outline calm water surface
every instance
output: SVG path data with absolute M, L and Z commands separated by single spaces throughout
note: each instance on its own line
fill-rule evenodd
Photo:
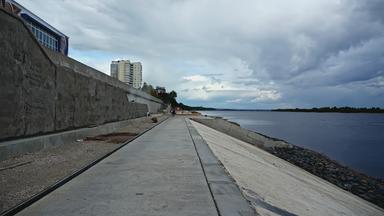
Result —
M 243 127 L 269 136 L 279 138 L 287 141 L 293 144 L 320 152 L 326 155 L 342 164 L 369 175 L 376 177 L 384 178 L 384 114 L 361 114 L 339 113 L 310 113 L 288 112 L 248 111 L 201 111 L 202 114 L 216 116 L 220 116 L 238 123 Z

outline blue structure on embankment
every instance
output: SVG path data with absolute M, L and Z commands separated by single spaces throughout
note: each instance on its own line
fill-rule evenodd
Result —
M 20 4 L 13 0 L 5 0 L 5 7 L 11 12 L 15 14 L 21 18 L 27 25 L 33 34 L 40 43 L 46 47 L 50 49 L 68 56 L 68 42 L 69 38 L 64 34 L 52 26 L 36 15 L 31 12 Z

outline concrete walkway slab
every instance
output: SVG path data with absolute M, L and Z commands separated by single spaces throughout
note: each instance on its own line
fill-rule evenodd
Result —
M 193 143 L 184 119 L 175 117 L 166 121 L 135 140 L 85 172 L 24 210 L 19 215 L 137 215 L 200 215 L 209 216 L 218 214 Z

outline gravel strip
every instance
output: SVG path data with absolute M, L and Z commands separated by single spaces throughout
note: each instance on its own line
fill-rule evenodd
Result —
M 134 134 L 139 134 L 156 124 L 149 118 L 141 118 L 136 121 L 137 124 L 123 128 L 117 131 L 119 133 L 127 133 L 123 138 L 120 136 L 112 142 L 97 140 L 90 140 L 68 143 L 54 147 L 49 147 L 40 151 L 23 155 L 0 162 L 0 212 L 3 212 L 12 207 L 25 200 L 49 186 L 60 180 L 108 153 L 121 146 L 124 142 L 134 138 Z M 167 116 L 157 116 L 160 123 Z M 122 141 L 116 143 L 116 140 Z M 133 136 L 126 136 L 130 134 Z

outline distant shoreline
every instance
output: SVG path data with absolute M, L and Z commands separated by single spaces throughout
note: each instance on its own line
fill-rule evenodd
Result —
M 232 109 L 210 108 L 202 108 L 194 110 L 195 111 L 244 111 L 265 112 L 302 112 L 323 113 L 384 113 L 384 109 L 378 108 L 363 108 L 341 107 L 320 107 L 322 108 L 317 108 L 305 109 L 301 108 L 285 109 Z
M 301 109 L 302 108 L 286 109 L 275 109 L 270 111 L 297 112 L 316 112 L 321 113 L 325 112 L 330 113 L 336 112 L 334 113 L 384 113 L 384 109 L 378 108 L 379 107 L 366 108 L 362 108 L 344 107 L 321 107 L 321 108 Z

